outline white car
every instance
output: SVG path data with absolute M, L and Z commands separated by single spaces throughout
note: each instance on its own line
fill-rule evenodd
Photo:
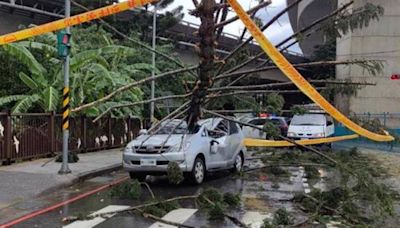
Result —
M 129 172 L 131 177 L 142 181 L 149 175 L 162 175 L 167 173 L 167 169 L 169 162 L 176 162 L 187 178 L 190 178 L 194 183 L 199 184 L 203 182 L 207 172 L 230 169 L 235 172 L 241 171 L 245 159 L 246 149 L 243 143 L 244 137 L 242 132 L 238 124 L 219 118 L 210 118 L 198 122 L 197 131 L 193 134 L 188 134 L 186 122 L 181 120 L 174 120 L 166 121 L 161 126 L 157 134 L 153 136 L 145 135 L 141 135 L 127 145 L 123 155 L 123 168 Z
M 299 115 L 295 115 L 292 119 L 289 126 L 287 137 L 294 139 L 308 139 L 323 138 L 333 136 L 335 132 L 335 128 L 333 118 L 325 114 L 317 114 L 309 113 L 311 114 Z
M 269 122 L 273 123 L 275 126 L 279 128 L 281 135 L 286 136 L 287 134 L 288 126 L 285 118 L 283 117 L 277 117 L 273 116 L 275 117 L 254 117 L 250 119 L 246 119 L 246 121 L 250 124 L 255 125 L 260 128 L 263 128 L 266 123 Z M 248 126 L 243 126 L 242 128 L 243 134 L 244 134 L 246 138 L 261 139 L 266 139 L 266 133 L 258 129 L 253 128 Z

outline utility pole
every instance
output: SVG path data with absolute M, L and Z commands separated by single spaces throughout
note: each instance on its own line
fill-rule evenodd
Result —
M 155 50 L 156 48 L 156 38 L 157 16 L 158 4 L 160 3 L 158 3 L 154 5 L 153 16 L 153 25 L 152 44 L 152 49 Z M 156 54 L 153 50 L 152 55 L 152 77 L 156 76 L 155 75 L 156 59 Z M 153 123 L 154 120 L 155 104 L 154 102 L 151 102 L 150 107 L 150 123 Z M 155 82 L 156 81 L 152 80 L 151 85 L 151 99 L 154 99 L 155 95 Z
M 62 164 L 61 168 L 59 172 L 60 175 L 71 173 L 68 164 L 68 156 L 69 150 L 68 152 L 69 132 L 69 116 L 70 112 L 69 97 L 70 92 L 69 83 L 70 59 L 69 53 L 70 31 L 70 27 L 67 27 L 66 30 L 65 35 L 62 39 L 62 44 L 65 50 L 64 63 L 64 78 L 63 101 L 63 119 L 62 123 L 63 133 L 62 159 Z M 65 18 L 69 18 L 71 13 L 71 4 L 70 0 L 65 0 Z

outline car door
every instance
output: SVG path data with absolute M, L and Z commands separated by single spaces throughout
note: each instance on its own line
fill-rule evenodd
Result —
M 240 133 L 238 125 L 234 122 L 230 121 L 229 124 L 229 134 L 227 140 L 228 146 L 227 150 L 228 148 L 226 160 L 230 163 L 234 160 L 235 156 L 237 153 L 241 144 L 241 140 Z
M 227 154 L 229 150 L 229 122 L 225 120 L 220 120 L 214 129 L 209 130 L 208 134 L 211 138 L 210 143 L 210 157 L 209 168 L 214 169 L 218 169 L 223 168 L 227 166 L 227 160 L 226 162 L 228 156 Z
M 326 134 L 325 132 L 326 137 L 328 137 L 334 135 L 335 128 L 334 126 L 334 122 L 332 118 L 333 117 L 327 116 L 326 119 L 327 120 L 326 123 L 327 121 L 326 126 Z

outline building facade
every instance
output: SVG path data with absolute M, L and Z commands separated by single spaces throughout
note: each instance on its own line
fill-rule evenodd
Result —
M 368 27 L 349 33 L 337 40 L 337 60 L 341 61 L 346 60 L 364 59 L 369 60 L 380 60 L 383 65 L 382 72 L 377 75 L 373 75 L 368 71 L 361 67 L 356 65 L 346 66 L 338 66 L 336 70 L 336 77 L 339 79 L 350 79 L 353 81 L 363 81 L 376 83 L 376 86 L 368 86 L 360 90 L 356 96 L 347 97 L 339 96 L 336 99 L 336 106 L 342 111 L 347 114 L 354 113 L 362 114 L 367 113 L 374 115 L 380 114 L 385 116 L 385 124 L 391 128 L 400 128 L 400 80 L 395 79 L 394 75 L 400 74 L 400 27 L 398 24 L 400 21 L 400 0 L 355 0 L 352 8 L 357 8 L 369 2 L 382 6 L 385 10 L 384 14 L 379 21 L 372 21 Z M 338 5 L 345 4 L 349 0 L 339 0 Z
M 354 4 L 348 9 L 351 10 L 363 6 L 368 2 L 382 6 L 385 10 L 384 14 L 379 21 L 372 21 L 369 26 L 356 30 L 345 35 L 337 40 L 337 61 L 354 60 L 377 60 L 381 61 L 383 67 L 381 72 L 376 75 L 372 75 L 369 71 L 357 65 L 352 65 L 348 66 L 342 65 L 336 67 L 336 78 L 342 80 L 350 80 L 358 82 L 367 82 L 376 83 L 376 86 L 367 86 L 363 88 L 354 96 L 345 96 L 337 95 L 335 102 L 335 106 L 341 111 L 347 115 L 356 114 L 370 118 L 379 118 L 387 127 L 400 129 L 400 80 L 396 80 L 396 75 L 400 75 L 400 28 L 398 24 L 400 20 L 400 0 L 354 0 Z M 303 0 L 293 11 L 289 13 L 291 23 L 295 31 L 309 24 L 315 20 L 328 14 L 344 4 L 348 3 L 350 0 L 327 1 L 323 0 Z M 324 38 L 322 34 L 317 33 L 299 43 L 305 56 L 311 56 L 315 45 L 323 44 Z M 288 5 L 295 0 L 287 0 Z

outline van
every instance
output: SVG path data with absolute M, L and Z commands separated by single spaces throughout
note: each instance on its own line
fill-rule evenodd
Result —
M 295 139 L 295 140 L 302 139 L 310 139 L 323 138 L 333 136 L 335 132 L 335 128 L 334 123 L 332 117 L 325 114 L 316 114 L 310 113 L 303 115 L 297 115 L 293 116 L 288 129 L 288 135 L 287 133 L 288 138 Z

